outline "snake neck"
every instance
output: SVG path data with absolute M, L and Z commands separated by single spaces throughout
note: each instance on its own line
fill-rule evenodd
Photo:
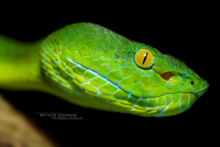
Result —
M 0 36 L 0 88 L 13 89 L 36 89 L 40 88 L 42 84 L 41 80 L 42 73 L 41 75 L 40 62 L 39 53 L 40 47 L 39 43 L 27 43 L 21 42 L 7 38 L 7 37 Z

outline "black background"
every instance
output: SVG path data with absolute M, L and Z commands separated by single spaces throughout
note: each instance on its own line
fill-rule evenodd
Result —
M 36 123 L 37 126 L 42 128 L 59 143 L 65 146 L 70 146 L 74 144 L 71 134 L 77 130 L 79 130 L 77 121 L 71 120 L 67 121 L 55 120 L 48 118 L 42 118 L 35 113 L 40 112 L 53 112 L 74 113 L 86 120 L 105 121 L 114 121 L 118 123 L 119 120 L 135 120 L 144 121 L 146 126 L 152 125 L 156 123 L 166 125 L 170 123 L 177 122 L 177 126 L 184 126 L 189 123 L 196 126 L 202 123 L 214 123 L 217 116 L 218 109 L 215 105 L 219 96 L 214 94 L 217 88 L 217 80 L 215 74 L 217 71 L 217 58 L 213 58 L 217 53 L 217 46 L 214 45 L 216 39 L 215 34 L 217 31 L 215 27 L 217 18 L 214 5 L 204 4 L 199 3 L 186 5 L 181 4 L 169 5 L 154 6 L 142 4 L 128 6 L 123 4 L 117 7 L 117 3 L 110 7 L 108 3 L 94 8 L 88 4 L 87 7 L 67 3 L 66 5 L 57 7 L 43 8 L 42 4 L 32 9 L 34 5 L 25 7 L 7 7 L 6 10 L 1 10 L 0 33 L 4 35 L 25 41 L 35 41 L 45 37 L 52 32 L 68 24 L 79 22 L 90 22 L 97 23 L 110 29 L 131 39 L 148 44 L 160 50 L 161 52 L 170 54 L 183 61 L 201 76 L 209 82 L 210 87 L 206 93 L 194 105 L 191 109 L 177 116 L 161 118 L 145 118 L 131 115 L 107 112 L 83 108 L 71 104 L 53 96 L 48 94 L 37 92 L 20 92 L 0 90 L 0 92 L 17 108 L 23 112 Z M 68 8 L 64 8 L 68 5 Z

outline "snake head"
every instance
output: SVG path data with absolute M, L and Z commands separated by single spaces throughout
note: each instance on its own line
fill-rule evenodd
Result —
M 55 32 L 42 42 L 41 49 L 41 59 L 42 69 L 44 76 L 49 82 L 50 87 L 52 82 L 59 89 L 53 90 L 61 94 L 61 96 L 74 103 L 82 106 L 104 110 L 128 113 L 143 116 L 154 116 L 159 117 L 175 115 L 185 111 L 190 108 L 195 101 L 207 90 L 208 86 L 207 82 L 198 76 L 198 75 L 182 62 L 169 55 L 163 54 L 156 49 L 150 46 L 132 41 L 110 30 L 98 25 L 90 23 L 78 23 L 66 27 Z
M 151 50 L 154 57 L 154 64 L 152 68 L 151 69 L 152 77 L 157 77 L 156 79 L 152 78 L 151 80 L 158 84 L 162 85 L 162 87 L 160 86 L 155 86 L 159 88 L 156 88 L 152 93 L 152 95 L 156 95 L 159 99 L 158 100 L 161 101 L 160 99 L 165 99 L 165 101 L 170 98 L 171 102 L 162 109 L 160 114 L 157 116 L 168 116 L 178 114 L 185 111 L 191 107 L 198 98 L 204 94 L 207 90 L 209 86 L 209 84 L 185 64 L 179 60 L 170 55 L 163 54 L 153 48 L 149 46 L 148 45 L 149 50 Z M 164 98 L 162 97 L 160 96 L 164 96 Z

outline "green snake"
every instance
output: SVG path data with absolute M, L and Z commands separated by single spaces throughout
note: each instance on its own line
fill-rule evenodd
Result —
M 54 32 L 44 39 L 33 43 L 27 43 L 0 36 L 0 87 L 5 89 L 20 90 L 35 90 L 47 92 L 80 106 L 102 110 L 132 114 L 147 117 L 160 117 L 176 115 L 185 111 L 190 108 L 199 97 L 204 94 L 209 86 L 207 82 L 200 77 L 184 63 L 170 55 L 164 54 L 150 46 L 130 40 L 106 28 L 96 24 L 90 23 L 78 23 L 69 25 Z

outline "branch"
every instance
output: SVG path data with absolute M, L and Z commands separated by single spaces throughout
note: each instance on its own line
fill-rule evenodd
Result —
M 54 147 L 55 145 L 38 129 L 29 121 L 22 114 L 12 107 L 12 105 L 8 102 L 0 95 L 0 146 L 4 146 L 21 147 L 25 146 L 28 147 Z

